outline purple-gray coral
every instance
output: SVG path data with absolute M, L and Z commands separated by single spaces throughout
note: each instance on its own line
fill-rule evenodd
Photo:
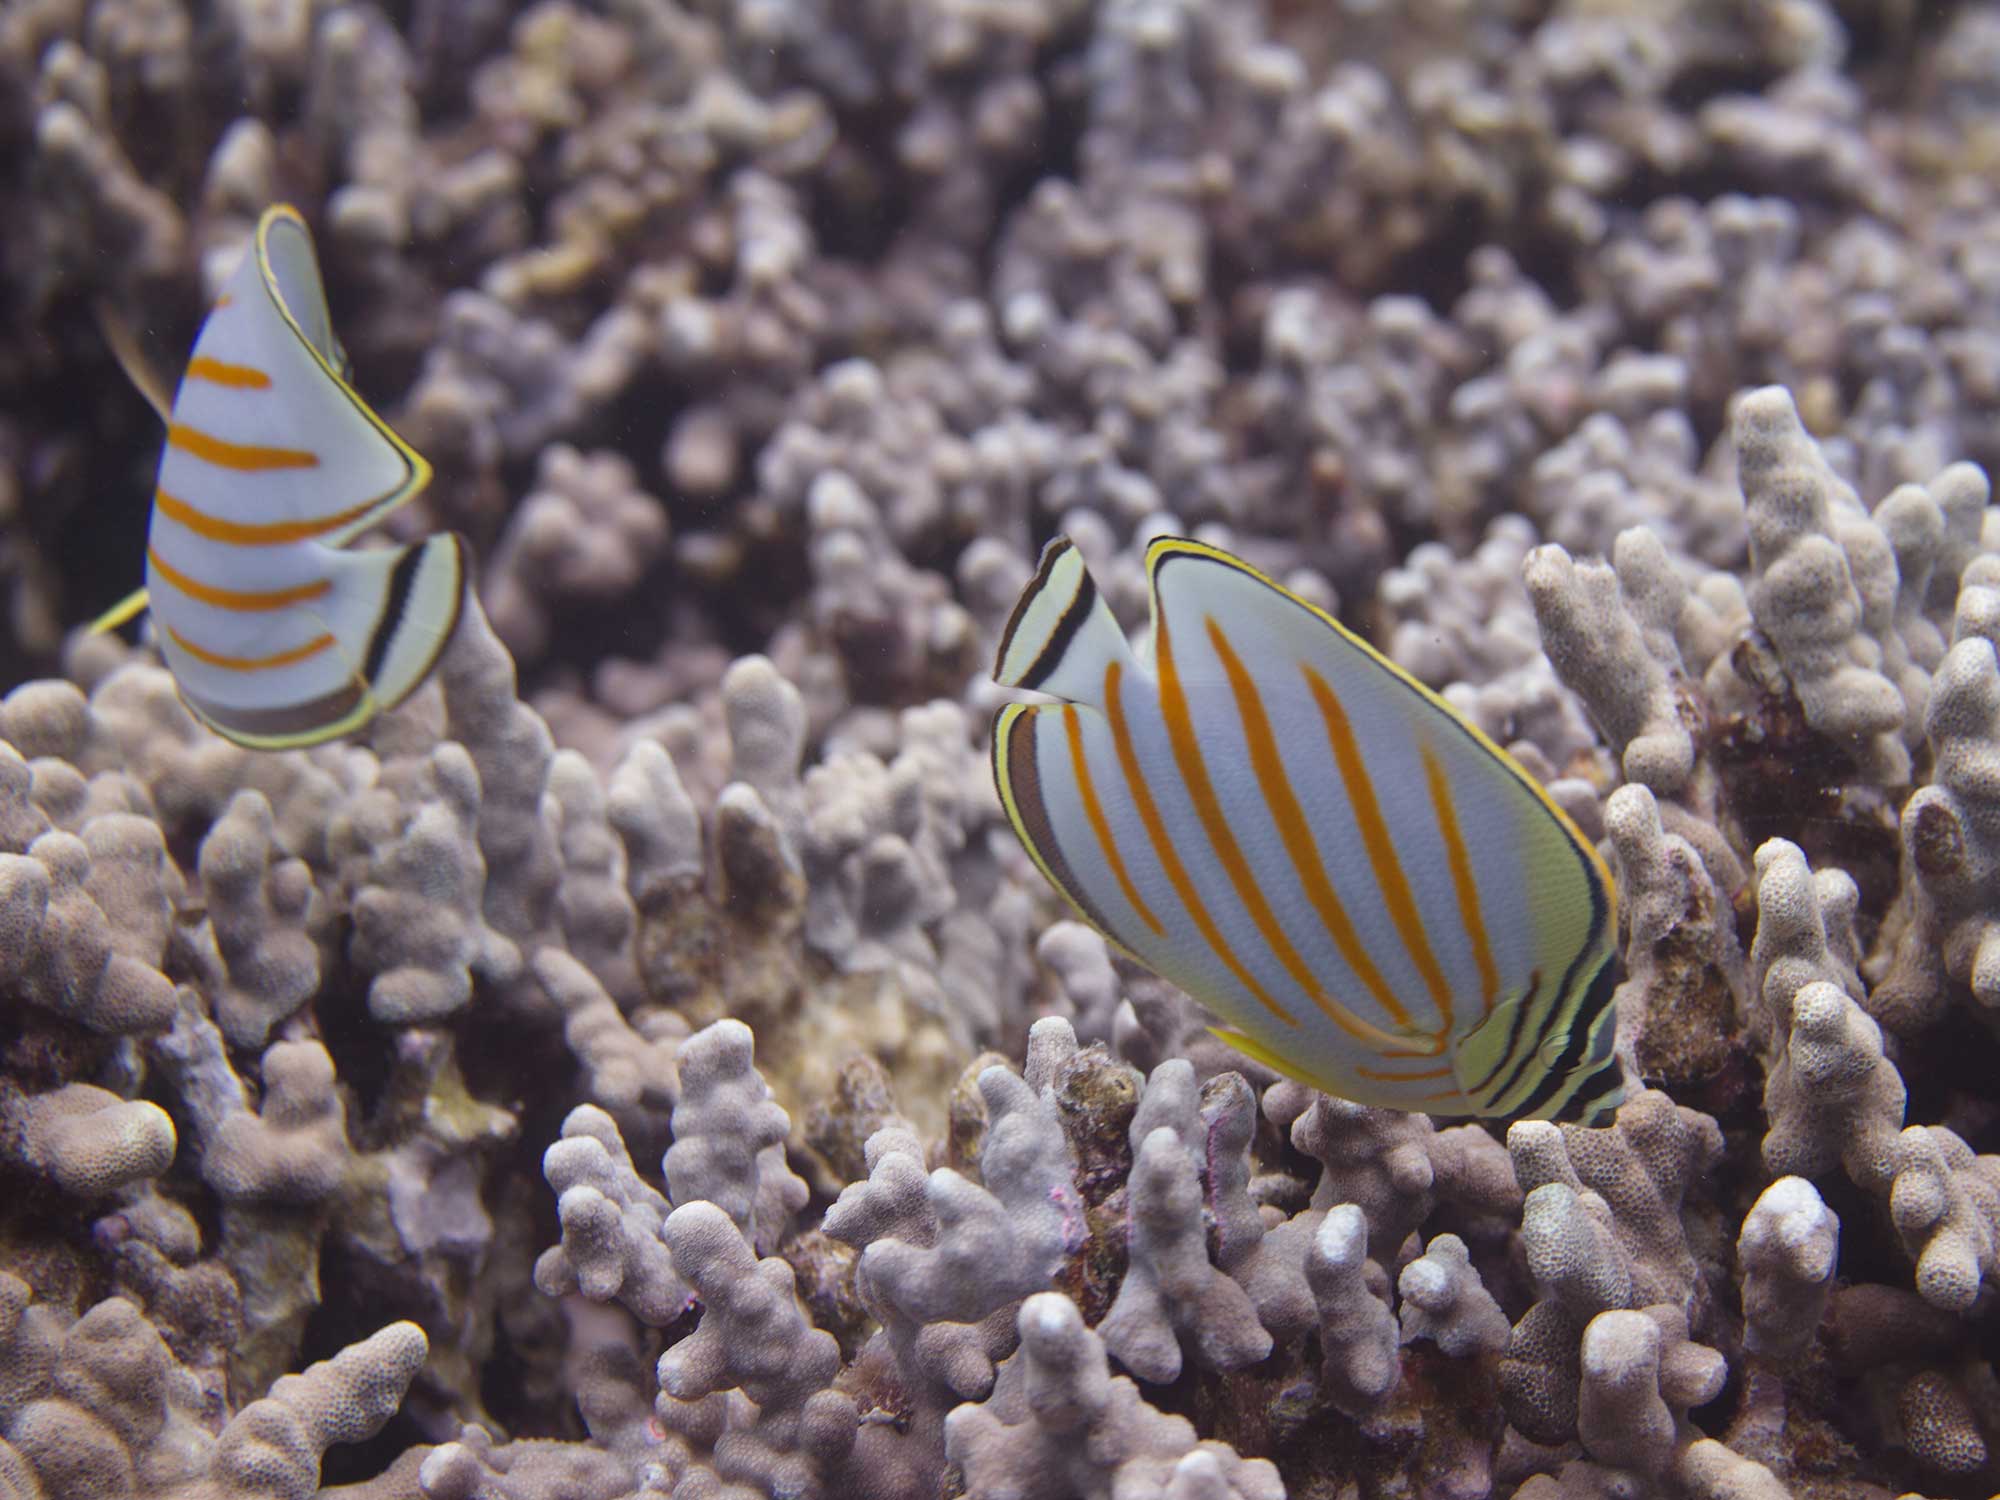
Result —
M 1463 1241 L 1454 1234 L 1433 1236 L 1423 1255 L 1404 1265 L 1396 1284 L 1402 1302 L 1399 1315 L 1403 1342 L 1421 1338 L 1434 1341 L 1443 1352 L 1457 1359 L 1475 1354 L 1498 1354 L 1505 1348 L 1510 1332 L 1507 1317 L 1482 1282 Z
M 1578 1435 L 1593 1460 L 1642 1475 L 1658 1472 L 1670 1461 L 1678 1444 L 1678 1427 L 1690 1408 L 1705 1404 L 1720 1394 L 1727 1366 L 1719 1353 L 1688 1340 L 1685 1314 L 1674 1306 L 1662 1306 L 1633 1311 L 1608 1311 L 1593 1318 L 1582 1336 Z
M 535 1286 L 546 1295 L 559 1296 L 575 1290 L 591 1300 L 619 1299 L 642 1323 L 664 1327 L 685 1312 L 690 1294 L 661 1239 L 661 1228 L 670 1209 L 665 1196 L 637 1176 L 616 1125 L 601 1109 L 580 1105 L 565 1122 L 563 1137 L 544 1154 L 544 1172 L 557 1198 L 557 1211 L 562 1227 L 562 1244 L 543 1252 L 534 1266 Z
M 436 1021 L 462 1008 L 471 1001 L 475 974 L 499 981 L 513 976 L 521 968 L 518 948 L 504 935 L 487 924 L 482 907 L 486 868 L 479 844 L 482 798 L 480 775 L 465 748 L 455 743 L 442 746 L 417 771 L 408 806 L 391 795 L 367 801 L 352 820 L 337 824 L 332 836 L 343 857 L 367 858 L 367 871 L 353 904 L 352 960 L 373 977 L 368 990 L 369 1007 L 378 1020 L 391 1023 Z
M 1981 1006 L 2000 1006 L 2000 920 L 1993 898 L 2000 863 L 1995 844 L 1994 759 L 2000 732 L 2000 665 L 1996 665 L 1995 631 L 1968 635 L 1951 646 L 1931 683 L 1925 724 L 1935 758 L 1935 779 L 1912 796 L 1903 813 L 1903 842 L 1911 908 L 1908 930 L 1898 945 L 1894 969 L 1883 982 L 1884 1004 L 1914 1022 L 1934 1020 L 1944 1008 L 1948 981 L 1966 985 Z
M 776 1246 L 792 1214 L 805 1204 L 807 1187 L 785 1164 L 783 1146 L 790 1122 L 751 1063 L 752 1032 L 740 1022 L 724 1019 L 690 1038 L 679 1048 L 680 1095 L 672 1114 L 674 1139 L 661 1164 L 674 1203 L 708 1201 L 723 1209 L 752 1243 L 763 1249 Z
M 1129 1263 L 1117 1297 L 1098 1329 L 1110 1352 L 1141 1379 L 1168 1384 L 1180 1373 L 1182 1337 L 1204 1363 L 1223 1369 L 1256 1362 L 1270 1352 L 1271 1338 L 1258 1323 L 1256 1309 L 1240 1285 L 1209 1262 L 1196 1163 L 1169 1126 L 1151 1130 L 1136 1146 L 1128 1192 L 1132 1225 L 1128 1241 Z
M 424 1333 L 411 1322 L 394 1323 L 301 1372 L 276 1380 L 268 1394 L 233 1411 L 214 1408 L 193 1372 L 182 1366 L 140 1309 L 123 1298 L 107 1298 L 76 1317 L 29 1298 L 26 1283 L 0 1271 L 0 1344 L 11 1376 L 0 1390 L 0 1472 L 19 1494 L 193 1495 L 225 1500 L 309 1496 L 318 1492 L 322 1457 L 330 1446 L 367 1440 L 393 1416 L 428 1353 Z
M 1356 1204 L 1341 1204 L 1325 1213 L 1306 1258 L 1306 1275 L 1318 1305 L 1322 1376 L 1330 1402 L 1338 1409 L 1353 1415 L 1385 1400 L 1401 1376 L 1396 1319 L 1387 1301 L 1387 1277 L 1367 1255 L 1367 1220 Z
M 833 1336 L 811 1327 L 796 1299 L 791 1267 L 777 1258 L 758 1260 L 735 1224 L 713 1204 L 697 1201 L 675 1210 L 662 1231 L 677 1266 L 684 1269 L 705 1310 L 699 1328 L 660 1357 L 658 1416 L 672 1443 L 676 1436 L 714 1451 L 705 1464 L 691 1453 L 678 1466 L 683 1487 L 686 1473 L 706 1468 L 717 1478 L 804 1500 L 846 1492 L 833 1486 L 834 1476 L 843 1474 L 857 1433 L 854 1401 L 831 1387 L 840 1362 Z M 730 1391 L 740 1392 L 747 1404 L 725 1415 L 700 1409 Z M 709 1428 L 720 1414 L 722 1433 L 715 1437 Z
M 1052 1283 L 1065 1258 L 1082 1248 L 1085 1239 L 1084 1206 L 1073 1182 L 1069 1148 L 1056 1119 L 1053 1102 L 1006 1069 L 987 1068 L 977 1084 L 990 1118 L 980 1171 L 991 1187 L 974 1183 L 946 1167 L 931 1173 L 926 1192 L 937 1227 L 934 1247 L 890 1239 L 871 1242 L 862 1256 L 861 1273 L 889 1300 L 918 1321 L 974 1322 Z
M 1169 0 L 314 5 L 42 0 L 0 8 L 8 338 L 0 343 L 0 1144 L 0 1489 L 173 1497 L 352 1492 L 356 1500 L 1033 1496 L 1765 1497 L 1991 1493 L 1997 1484 L 1991 1334 L 2000 1227 L 1993 1115 L 1995 655 L 2000 635 L 2000 231 L 1990 6 L 1358 4 Z M 1616 870 L 1620 1055 L 1637 1088 L 1611 1130 L 1453 1125 L 1329 1100 L 1225 1047 L 1195 1004 L 1074 921 L 1009 830 L 988 768 L 991 657 L 1046 534 L 1068 532 L 1143 648 L 1148 541 L 1183 533 L 1229 548 L 1361 633 L 1517 758 Z M 385 538 L 460 529 L 482 563 L 435 679 L 356 738 L 284 753 L 245 750 L 200 727 L 156 657 L 157 623 L 63 636 L 134 585 L 159 427 L 112 370 L 89 313 L 107 307 L 170 375 L 266 203 L 289 193 L 313 226 L 353 384 L 435 467 Z
M 1785 1358 L 1811 1344 L 1831 1290 L 1838 1247 L 1839 1221 L 1806 1179 L 1787 1176 L 1778 1179 L 1761 1194 L 1745 1219 L 1736 1250 L 1745 1272 L 1743 1293 L 1746 1349 L 1765 1357 Z
M 157 968 L 164 931 L 150 961 L 141 952 L 147 945 L 143 929 L 120 933 L 90 887 L 96 863 L 90 843 L 67 832 L 51 831 L 35 839 L 25 855 L 0 854 L 0 976 L 19 997 L 94 1030 L 113 1034 L 161 1029 L 173 1014 L 173 987 Z
M 1620 756 L 1625 778 L 1664 796 L 1679 792 L 1692 774 L 1695 756 L 1693 739 L 1683 715 L 1678 684 L 1683 669 L 1670 632 L 1643 633 L 1628 600 L 1630 564 L 1621 572 L 1601 562 L 1576 563 L 1558 546 L 1546 546 L 1528 554 L 1522 574 L 1534 607 L 1544 646 L 1558 675 L 1590 704 L 1594 718 Z M 1618 553 L 1627 555 L 1647 533 L 1621 533 Z
M 1023 1302 L 1019 1316 L 1020 1350 L 987 1403 L 957 1408 L 946 1425 L 947 1452 L 973 1493 L 1008 1500 L 1055 1494 L 1173 1499 L 1192 1494 L 1239 1500 L 1275 1500 L 1284 1493 L 1274 1469 L 1262 1460 L 1244 1461 L 1222 1444 L 1196 1441 L 1192 1427 L 1182 1418 L 1166 1416 L 1148 1405 L 1129 1378 L 1110 1374 L 1102 1344 L 1065 1297 L 1044 1292 Z
M 11 1097 L 0 1112 L 0 1126 L 16 1144 L 19 1162 L 31 1173 L 46 1178 L 64 1192 L 83 1199 L 99 1199 L 163 1174 L 173 1160 L 178 1140 L 171 1118 L 155 1104 L 126 1100 L 89 1084 L 73 1083 L 46 1095 Z
M 1739 397 L 1734 416 L 1734 439 L 1747 508 L 1752 576 L 1747 592 L 1752 617 L 1770 641 L 1810 725 L 1849 749 L 1863 775 L 1894 786 L 1908 779 L 1907 751 L 1900 741 L 1906 709 L 1896 687 L 1881 671 L 1880 644 L 1863 633 L 1864 606 L 1855 575 L 1853 548 L 1841 532 L 1858 533 L 1861 508 L 1851 490 L 1832 472 L 1804 432 L 1788 392 L 1767 387 Z
M 241 1108 L 226 1113 L 203 1141 L 202 1170 L 204 1177 L 225 1199 L 309 1203 L 325 1200 L 338 1189 L 347 1168 L 349 1152 L 344 1105 L 334 1088 L 335 1074 L 331 1057 L 318 1042 L 281 1042 L 265 1050 L 261 1064 L 263 1094 L 257 1111 Z
M 285 858 L 275 844 L 275 824 L 269 801 L 255 789 L 241 791 L 202 842 L 198 870 L 218 960 L 225 972 L 212 983 L 218 1026 L 238 1046 L 256 1046 L 311 998 L 321 984 L 321 956 L 311 930 L 318 903 L 309 865 L 295 857 Z

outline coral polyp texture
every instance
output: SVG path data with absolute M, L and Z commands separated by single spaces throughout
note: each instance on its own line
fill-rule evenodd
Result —
M 1982 1500 L 2000 1483 L 2000 507 L 2000 12 L 1990 3 L 1678 0 L 922 0 L 411 0 L 405 4 L 16 0 L 0 23 L 0 1495 L 12 1500 L 1489 1500 Z M 1228 549 L 1355 630 L 1521 762 L 1616 877 L 1621 1108 L 1604 1124 L 1436 1120 L 1327 1097 L 1224 1045 L 1197 1004 L 1076 920 L 1016 841 L 988 770 L 995 645 L 1057 531 L 1144 652 L 1151 539 L 1186 534 Z M 99 330 L 130 329 L 141 363 L 180 370 L 200 319 L 276 200 L 311 225 L 354 388 L 435 466 L 434 483 L 379 530 L 397 544 L 456 529 L 473 563 L 462 615 L 431 679 L 353 738 L 273 752 L 219 740 L 184 708 L 148 622 L 106 635 L 81 628 L 141 581 L 161 430 Z

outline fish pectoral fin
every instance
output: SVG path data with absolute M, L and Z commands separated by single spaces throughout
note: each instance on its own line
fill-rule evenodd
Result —
M 163 424 L 170 423 L 174 388 L 145 354 L 134 329 L 121 313 L 106 300 L 101 298 L 92 303 L 93 313 L 106 344 L 128 380 L 154 410 Z
M 1570 1036 L 1566 1030 L 1548 1038 L 1542 1043 L 1537 1052 L 1537 1065 L 1543 1072 L 1555 1071 L 1561 1064 L 1570 1044 Z
M 1024 591 L 1005 628 L 997 650 L 993 677 L 1001 685 L 1041 692 L 1076 703 L 1103 706 L 1107 668 L 1113 661 L 1135 670 L 1138 662 L 1124 633 L 1101 596 L 1083 558 L 1067 536 L 1057 536 L 1044 548 L 1035 577 Z
M 122 626 L 142 613 L 149 607 L 149 597 L 147 589 L 142 587 L 120 601 L 94 620 L 86 627 L 85 634 L 94 636 L 112 631 Z

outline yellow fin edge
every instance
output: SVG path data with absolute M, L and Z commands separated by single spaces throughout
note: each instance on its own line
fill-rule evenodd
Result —
M 1341 1097 L 1351 1097 L 1349 1090 L 1334 1082 L 1313 1076 L 1293 1062 L 1280 1056 L 1276 1051 L 1242 1031 L 1226 1026 L 1212 1026 L 1205 1029 L 1224 1043 L 1289 1079 L 1314 1089 Z
M 86 628 L 85 634 L 92 636 L 107 633 L 124 625 L 145 611 L 149 605 L 148 589 L 142 587 L 120 601 L 90 623 Z

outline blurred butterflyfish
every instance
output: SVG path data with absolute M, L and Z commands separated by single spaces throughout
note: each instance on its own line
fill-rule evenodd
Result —
M 348 384 L 346 356 L 334 334 L 310 231 L 296 210 L 280 204 L 261 215 L 253 243 L 212 307 L 171 400 L 148 374 L 129 334 L 113 318 L 102 317 L 113 351 L 168 426 L 147 530 L 146 587 L 93 623 L 93 630 L 109 629 L 147 608 L 153 611 L 160 650 L 190 711 L 219 734 L 247 747 L 272 749 L 309 745 L 353 732 L 412 692 L 433 668 L 456 626 L 465 588 L 466 545 L 449 532 L 398 548 L 350 550 L 347 545 L 429 484 L 432 469 Z

